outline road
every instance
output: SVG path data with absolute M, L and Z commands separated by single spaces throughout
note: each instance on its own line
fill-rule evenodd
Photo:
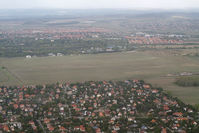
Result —
M 46 133 L 45 129 L 44 129 L 43 125 L 42 125 L 40 120 L 37 120 L 37 121 L 42 129 L 44 133 Z

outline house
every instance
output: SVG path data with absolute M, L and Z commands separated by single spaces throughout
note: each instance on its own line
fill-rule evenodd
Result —
M 172 114 L 175 116 L 180 117 L 184 114 L 180 112 L 176 112 Z
M 84 126 L 82 125 L 80 125 L 80 130 L 81 132 L 85 132 L 86 131 Z
M 4 124 L 6 125 L 3 125 L 3 130 L 7 132 L 10 132 L 10 130 L 8 126 L 9 125 Z
M 106 48 L 106 52 L 113 52 L 114 51 L 112 46 L 110 46 Z
M 75 126 L 74 129 L 76 131 L 80 130 L 80 127 L 79 126 Z
M 167 133 L 167 132 L 166 128 L 162 128 L 161 133 Z
M 115 131 L 119 131 L 120 129 L 121 128 L 117 125 L 113 126 L 113 128 Z
M 101 129 L 99 128 L 98 127 L 95 131 L 97 132 L 95 133 L 101 133 Z
M 59 53 L 57 53 L 57 56 L 63 56 L 65 54 Z
M 55 54 L 51 53 L 49 53 L 48 56 L 53 56 L 51 57 L 57 56 Z
M 66 131 L 66 128 L 62 126 L 60 126 L 59 129 L 61 131 Z

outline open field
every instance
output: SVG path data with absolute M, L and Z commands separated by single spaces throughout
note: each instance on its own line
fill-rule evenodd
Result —
M 90 55 L 80 55 L 57 57 L 39 57 L 30 59 L 22 58 L 0 58 L 0 66 L 5 66 L 7 70 L 0 70 L 0 85 L 28 85 L 35 84 L 54 83 L 58 81 L 63 82 L 72 81 L 70 82 L 93 80 L 113 80 L 136 79 L 142 79 L 156 86 L 160 86 L 169 91 L 175 96 L 177 96 L 186 102 L 192 104 L 199 103 L 199 87 L 188 87 L 190 88 L 176 86 L 173 82 L 175 81 L 175 77 L 166 77 L 167 74 L 186 72 L 199 72 L 199 63 L 198 59 L 186 57 L 187 56 L 175 55 L 176 51 L 172 50 L 161 50 L 157 51 L 153 50 L 149 51 L 126 52 L 120 53 L 102 54 Z
M 16 85 L 14 84 L 18 85 L 22 85 L 19 83 L 21 83 L 20 79 L 17 78 L 14 74 L 10 73 L 11 72 L 6 69 L 7 68 L 2 68 L 0 65 L 0 84 L 7 85 Z

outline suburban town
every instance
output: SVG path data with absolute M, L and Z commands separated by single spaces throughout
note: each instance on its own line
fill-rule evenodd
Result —
M 0 133 L 199 133 L 199 0 L 100 0 L 4 0 L 0 0 Z
M 26 37 L 33 38 L 36 40 L 50 39 L 52 41 L 58 39 L 62 39 L 66 38 L 71 39 L 78 39 L 91 38 L 95 38 L 99 36 L 97 35 L 104 34 L 110 34 L 110 31 L 107 30 L 103 28 L 83 28 L 79 29 L 71 28 L 33 28 L 35 29 L 30 29 L 12 30 L 1 30 L 0 35 L 0 39 L 3 39 L 10 38 L 10 39 L 19 37 L 24 38 L 28 38 Z
M 27 86 L 19 87 L 0 86 L 0 133 L 7 132 L 16 132 L 20 133 L 27 132 L 44 132 L 42 133 L 53 132 L 67 133 L 76 132 L 88 132 L 103 133 L 107 132 L 114 133 L 125 132 L 129 133 L 140 132 L 144 133 L 147 132 L 159 132 L 163 133 L 176 132 L 182 133 L 191 132 L 199 132 L 199 113 L 192 105 L 187 105 L 178 99 L 164 92 L 162 88 L 153 88 L 151 85 L 139 80 L 127 80 L 123 81 L 89 81 L 81 83 L 68 83 L 62 84 L 58 83 L 50 85 Z
M 2 46 L 0 49 L 0 57 L 35 57 L 48 56 L 52 56 L 54 54 L 61 53 L 61 55 L 69 55 L 92 54 L 105 53 L 127 51 L 131 51 L 137 49 L 143 49 L 143 47 L 147 47 L 147 48 L 159 46 L 168 48 L 171 47 L 194 48 L 198 47 L 198 41 L 190 41 L 192 37 L 187 35 L 175 34 L 152 34 L 145 32 L 122 33 L 111 30 L 103 28 L 96 27 L 94 28 L 40 28 L 42 29 L 35 28 L 31 29 L 9 30 L 0 30 L 0 42 Z
M 135 35 L 127 36 L 126 37 L 126 38 L 129 42 L 131 44 L 143 44 L 141 45 L 146 44 L 146 45 L 149 44 L 182 44 L 187 43 L 184 40 L 184 38 L 187 36 L 179 35 L 163 35 L 159 34 L 153 35 L 152 33 L 152 35 L 144 33 L 136 33 Z

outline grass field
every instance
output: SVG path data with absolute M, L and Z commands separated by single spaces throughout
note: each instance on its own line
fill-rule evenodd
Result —
M 153 50 L 151 51 L 124 52 L 122 53 L 100 54 L 92 55 L 81 55 L 57 57 L 41 57 L 29 59 L 23 58 L 0 58 L 0 66 L 5 66 L 8 71 L 0 70 L 1 85 L 25 85 L 40 84 L 60 82 L 66 82 L 70 81 L 73 82 L 91 80 L 113 80 L 136 79 L 142 79 L 156 86 L 160 86 L 169 91 L 175 96 L 177 96 L 186 102 L 192 104 L 199 103 L 199 87 L 191 87 L 187 88 L 177 86 L 173 83 L 176 77 L 166 77 L 166 75 L 170 73 L 191 72 L 199 72 L 199 60 L 180 55 L 176 56 L 173 51 L 166 50 L 156 51 Z M 10 78 L 5 78 L 8 74 Z
M 4 67 L 0 66 L 0 85 L 21 85 L 21 82 L 19 78 L 18 80 L 16 76 L 15 78 L 15 75 L 11 73 L 9 73 L 11 72 L 6 69 L 8 68 L 2 68 Z

